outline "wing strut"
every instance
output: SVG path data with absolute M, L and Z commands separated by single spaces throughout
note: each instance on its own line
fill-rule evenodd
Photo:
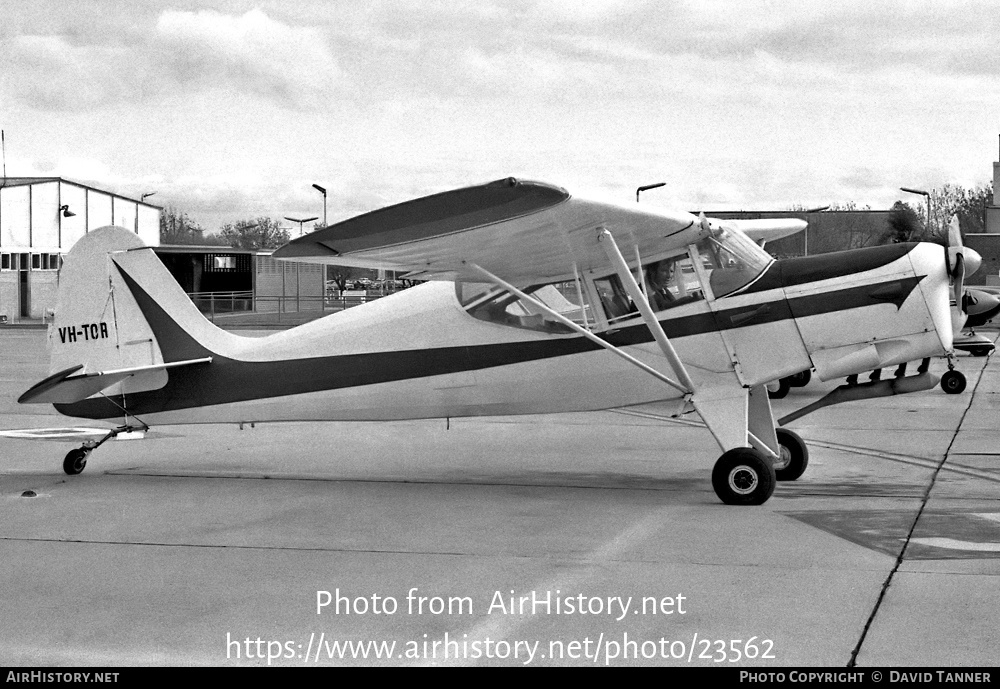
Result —
M 634 303 L 638 308 L 643 319 L 654 338 L 659 345 L 674 372 L 686 388 L 685 392 L 694 392 L 695 386 L 682 362 L 655 316 L 646 296 L 640 289 L 634 277 L 631 273 L 611 233 L 606 229 L 602 229 L 598 234 L 599 241 L 603 242 L 606 253 L 614 266 L 623 285 Z
M 534 306 L 566 326 L 602 347 L 608 350 L 685 394 L 693 392 L 693 386 L 685 387 L 615 346 L 604 340 L 566 317 L 535 298 L 527 294 L 478 265 L 470 262 L 469 266 L 481 273 L 494 283 Z

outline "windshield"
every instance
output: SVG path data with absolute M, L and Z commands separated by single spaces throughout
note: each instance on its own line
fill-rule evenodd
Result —
M 709 283 L 714 297 L 719 298 L 731 294 L 744 287 L 757 278 L 774 259 L 742 232 L 730 229 L 722 228 L 698 244 L 697 248 L 709 276 Z

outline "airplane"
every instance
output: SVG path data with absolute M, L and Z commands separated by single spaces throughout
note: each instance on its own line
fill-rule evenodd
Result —
M 925 369 L 930 356 L 953 355 L 950 296 L 962 286 L 963 251 L 928 243 L 900 244 L 776 261 L 741 231 L 739 222 L 641 206 L 590 200 L 544 182 L 507 178 L 403 202 L 330 225 L 291 241 L 273 254 L 276 259 L 394 270 L 425 284 L 262 338 L 246 338 L 224 331 L 205 319 L 155 255 L 131 230 L 108 226 L 84 235 L 65 257 L 50 336 L 50 375 L 20 396 L 20 403 L 49 403 L 68 417 L 123 422 L 100 439 L 69 451 L 62 465 L 68 475 L 81 473 L 92 451 L 111 438 L 156 424 L 255 423 L 270 421 L 370 421 L 588 411 L 673 400 L 677 414 L 697 411 L 722 451 L 711 472 L 714 493 L 727 505 L 761 505 L 771 497 L 777 481 L 797 480 L 808 466 L 808 447 L 798 435 L 775 422 L 765 383 L 812 368 L 824 380 L 923 359 L 918 373 L 854 386 L 853 400 L 930 389 L 938 380 Z M 666 285 L 653 285 L 653 274 L 671 276 Z
M 974 329 L 992 323 L 992 319 L 1000 313 L 1000 296 L 986 289 L 970 287 L 961 292 L 961 305 L 956 299 L 952 299 L 953 349 L 967 352 L 977 357 L 989 356 L 995 349 L 995 343 L 987 337 L 975 334 Z M 786 222 L 782 224 L 776 221 L 747 220 L 739 229 L 764 248 L 767 241 L 773 241 L 797 233 L 805 228 Z M 975 274 L 982 264 L 982 257 L 977 251 L 963 246 L 958 218 L 953 216 L 948 229 L 948 245 L 959 247 L 964 260 L 964 273 L 966 277 Z M 792 388 L 805 387 L 811 380 L 811 369 L 768 383 L 768 394 L 773 399 L 783 399 Z M 947 395 L 961 393 L 966 388 L 966 380 L 963 374 L 955 369 L 953 362 L 949 358 L 949 371 L 941 378 L 941 387 Z M 849 379 L 851 385 L 856 384 L 856 376 Z M 877 378 L 881 372 L 873 373 Z
M 969 332 L 962 332 L 954 338 L 954 349 L 965 351 L 974 356 L 983 357 L 992 354 L 995 350 L 995 344 L 990 338 L 976 333 L 974 328 L 994 325 L 993 321 L 1000 312 L 1000 296 L 995 292 L 995 288 L 967 288 L 963 297 L 963 309 L 968 313 L 964 326 Z

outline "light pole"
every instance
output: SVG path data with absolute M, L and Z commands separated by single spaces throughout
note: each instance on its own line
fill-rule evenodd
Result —
M 318 219 L 318 217 L 312 217 L 303 219 L 299 219 L 286 216 L 285 215 L 285 219 L 300 224 L 300 232 L 299 237 L 303 236 L 303 223 L 313 221 Z
M 146 198 L 156 194 L 158 192 L 155 191 L 151 192 L 143 193 L 140 198 L 140 203 L 144 203 Z M 138 207 L 136 208 L 135 223 L 135 232 L 137 235 L 139 231 L 138 224 Z
M 923 196 L 926 198 L 927 210 L 927 215 L 925 229 L 930 234 L 931 214 L 931 197 L 929 192 L 923 190 L 901 187 L 900 190 L 904 192 Z
M 807 225 L 804 231 L 804 247 L 803 256 L 808 256 L 808 245 L 809 225 L 807 221 Z M 815 213 L 821 212 L 829 209 L 831 207 L 827 204 L 826 206 L 818 207 L 806 210 L 805 212 L 806 214 Z
M 655 183 L 638 187 L 636 191 L 636 200 L 638 204 L 639 198 L 640 192 L 648 190 L 665 186 L 666 184 L 664 181 L 659 183 Z
M 327 190 L 317 184 L 312 184 L 312 187 L 319 191 L 323 195 L 324 201 L 324 217 L 323 215 L 324 224 L 323 222 L 324 227 L 327 226 Z

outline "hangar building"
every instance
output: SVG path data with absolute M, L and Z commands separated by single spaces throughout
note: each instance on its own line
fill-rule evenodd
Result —
M 161 208 L 144 202 L 56 177 L 0 177 L 0 321 L 15 322 L 22 319 L 42 319 L 48 310 L 55 307 L 57 275 L 63 257 L 78 239 L 91 230 L 112 224 L 134 229 L 145 244 L 159 246 L 160 214 Z

